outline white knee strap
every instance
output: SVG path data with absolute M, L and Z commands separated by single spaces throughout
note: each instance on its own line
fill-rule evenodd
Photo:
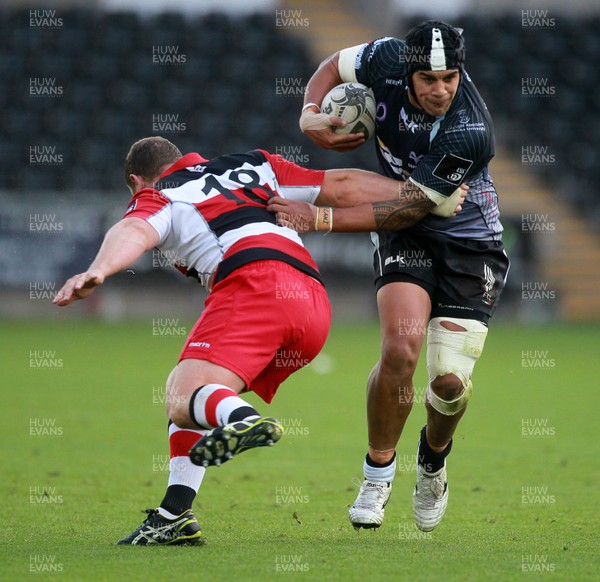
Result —
M 436 411 L 448 416 L 454 415 L 466 406 L 472 392 L 472 385 L 471 378 L 475 363 L 481 355 L 485 341 L 488 329 L 484 324 L 477 320 L 448 317 L 440 317 L 431 319 L 428 326 L 427 345 L 427 367 L 429 378 L 429 383 L 426 393 L 427 400 Z M 460 380 L 463 386 L 463 392 L 456 398 L 449 401 L 441 398 L 435 394 L 431 387 L 431 382 L 436 378 L 450 373 L 456 375 Z M 451 331 L 440 324 L 445 321 L 464 327 L 465 331 Z

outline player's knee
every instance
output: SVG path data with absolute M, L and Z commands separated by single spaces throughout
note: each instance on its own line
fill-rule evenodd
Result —
M 167 417 L 179 427 L 182 428 L 197 428 L 192 421 L 189 412 L 189 401 L 184 402 L 185 399 L 175 395 L 172 395 L 170 399 L 167 392 L 166 409 Z
M 472 384 L 471 379 L 474 366 L 482 351 L 487 333 L 487 327 L 480 321 L 454 318 L 435 318 L 430 321 L 428 329 L 427 365 L 429 378 L 429 383 L 426 394 L 427 404 L 442 414 L 450 416 L 456 414 L 465 408 L 472 393 Z
M 192 420 L 189 409 L 189 399 L 185 399 L 187 402 L 180 404 L 172 404 L 167 409 L 168 418 L 178 426 L 177 427 L 198 430 L 198 425 Z
M 178 389 L 176 368 L 170 375 L 167 381 L 166 390 L 166 396 L 165 401 L 167 417 L 180 428 L 187 428 L 196 429 L 198 428 L 191 418 L 189 407 L 190 395 L 183 393 Z
M 413 341 L 406 336 L 386 337 L 382 343 L 380 365 L 380 372 L 399 380 L 403 378 L 412 378 L 418 362 L 420 346 L 417 342 Z
M 430 382 L 430 386 L 433 392 L 440 398 L 444 400 L 452 400 L 458 397 L 464 391 L 464 387 L 463 383 L 459 377 L 452 373 L 439 376 Z

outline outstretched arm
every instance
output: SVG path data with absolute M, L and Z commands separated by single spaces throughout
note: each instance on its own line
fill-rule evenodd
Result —
M 355 206 L 369 202 L 398 199 L 404 197 L 404 191 L 408 183 L 386 177 L 374 172 L 357 169 L 335 169 L 326 171 L 321 185 L 319 194 L 313 203 L 318 206 L 332 206 L 340 208 Z M 406 195 L 411 196 L 410 191 Z
M 96 257 L 86 272 L 75 275 L 66 281 L 54 298 L 53 303 L 60 306 L 66 306 L 79 299 L 84 299 L 91 295 L 96 287 L 102 284 L 106 278 L 130 266 L 148 250 L 156 245 L 159 241 L 159 236 L 156 230 L 143 219 L 132 217 L 123 219 L 112 227 L 106 234 L 102 245 Z
M 332 228 L 337 232 L 375 231 L 396 230 L 402 229 L 412 225 L 420 220 L 435 208 L 435 204 L 419 189 L 410 183 L 405 183 L 406 185 L 400 198 L 396 200 L 383 200 L 349 208 L 336 209 L 335 223 L 333 217 L 333 208 L 331 212 Z
M 401 183 L 401 189 L 394 199 L 381 200 L 346 208 L 320 208 L 304 202 L 275 197 L 269 200 L 268 210 L 277 213 L 277 223 L 289 227 L 299 232 L 321 231 L 348 232 L 397 230 L 410 226 L 432 211 L 443 216 L 450 216 L 460 212 L 468 190 L 466 186 L 460 188 L 442 204 L 437 206 L 420 188 L 410 181 Z

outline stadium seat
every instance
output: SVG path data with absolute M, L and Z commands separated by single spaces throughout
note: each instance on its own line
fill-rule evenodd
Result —
M 186 130 L 164 134 L 180 144 L 213 155 L 235 149 L 289 145 L 301 148 L 314 167 L 353 165 L 376 169 L 372 143 L 346 155 L 323 151 L 298 132 L 297 124 L 302 94 L 277 94 L 277 84 L 293 81 L 303 87 L 314 69 L 303 41 L 275 27 L 271 13 L 235 17 L 216 12 L 190 18 L 173 11 L 147 18 L 125 11 L 107 13 L 95 9 L 65 8 L 60 12 L 64 23 L 59 32 L 27 27 L 28 11 L 4 9 L 0 13 L 0 75 L 6 82 L 0 97 L 0 118 L 4 130 L 0 136 L 0 170 L 10 178 L 28 172 L 27 156 L 15 157 L 13 151 L 27 152 L 29 144 L 52 142 L 58 150 L 80 159 L 82 171 L 66 179 L 64 168 L 48 166 L 26 180 L 32 184 L 78 184 L 87 179 L 122 189 L 121 176 L 114 173 L 131 141 L 153 133 L 153 114 L 175 114 Z M 555 169 L 537 169 L 543 177 L 559 173 L 587 187 L 571 188 L 576 199 L 584 189 L 598 199 L 597 168 L 588 152 L 597 152 L 600 146 L 600 102 L 594 88 L 600 81 L 600 70 L 588 55 L 600 53 L 600 18 L 563 17 L 553 31 L 526 29 L 515 14 L 484 18 L 475 13 L 459 18 L 467 43 L 469 70 L 494 116 L 498 137 L 518 150 L 525 140 L 540 140 L 558 155 Z M 33 98 L 22 101 L 31 77 L 54 78 L 64 91 L 59 98 Z M 520 93 L 524 77 L 544 77 L 557 88 L 555 97 L 527 98 Z M 152 62 L 155 46 L 170 46 L 185 58 L 185 66 Z M 570 148 L 581 136 L 581 119 L 586 119 L 584 147 Z

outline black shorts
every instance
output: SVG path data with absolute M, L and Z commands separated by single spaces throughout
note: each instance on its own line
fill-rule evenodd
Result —
M 502 292 L 509 267 L 509 261 L 501 241 L 488 241 L 454 238 L 439 234 L 408 229 L 403 231 L 379 234 L 379 245 L 374 256 L 376 290 L 391 282 L 410 282 L 420 286 L 429 294 L 432 304 L 431 317 L 454 317 L 479 320 L 486 324 L 495 310 Z

